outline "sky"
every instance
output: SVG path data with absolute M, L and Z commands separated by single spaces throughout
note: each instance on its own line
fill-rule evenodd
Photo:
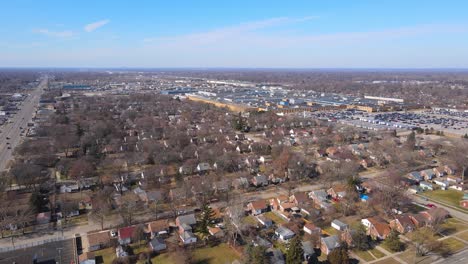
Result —
M 0 67 L 58 67 L 99 68 L 114 67 L 151 68 L 385 68 L 468 68 L 468 1 L 396 0 L 365 1 L 361 0 L 268 0 L 230 1 L 210 0 L 172 1 L 148 0 L 81 0 L 77 1 L 33 0 L 3 0 L 0 6 Z

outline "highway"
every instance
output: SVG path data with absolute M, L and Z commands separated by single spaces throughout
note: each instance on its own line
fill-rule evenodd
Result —
M 0 135 L 0 171 L 4 171 L 7 167 L 9 162 L 12 158 L 12 154 L 14 149 L 21 141 L 21 127 L 26 130 L 28 122 L 31 122 L 31 119 L 39 103 L 40 98 L 42 94 L 47 83 L 47 79 L 43 79 L 40 83 L 37 88 L 33 90 L 21 104 L 20 109 L 14 116 L 9 119 L 7 123 L 0 127 L 1 132 Z

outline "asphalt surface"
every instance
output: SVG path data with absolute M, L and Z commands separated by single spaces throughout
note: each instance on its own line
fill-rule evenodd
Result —
M 36 259 L 38 263 L 47 263 L 54 264 L 58 263 L 63 264 L 77 263 L 76 252 L 76 247 L 73 239 L 66 239 L 68 240 L 47 243 L 42 245 L 34 246 L 26 248 L 8 252 L 0 253 L 0 264 L 10 264 L 15 263 L 19 264 L 26 263 L 33 263 L 33 260 Z
M 438 207 L 446 209 L 450 214 L 451 216 L 468 223 L 468 214 L 466 213 L 461 212 L 450 207 L 444 205 L 433 200 L 427 201 L 422 198 L 415 195 L 412 195 L 411 197 L 414 202 L 418 203 L 423 205 L 429 203 L 436 205 Z M 467 261 L 466 263 L 468 263 L 468 258 Z
M 468 263 L 468 250 L 464 250 L 460 252 L 451 256 L 440 260 L 433 263 L 455 264 L 464 264 Z
M 14 149 L 21 141 L 21 130 L 27 129 L 28 122 L 30 122 L 36 107 L 39 103 L 40 98 L 43 92 L 45 86 L 48 80 L 42 80 L 38 87 L 32 91 L 22 103 L 18 112 L 14 116 L 9 119 L 7 123 L 0 127 L 1 132 L 0 135 L 0 171 L 4 171 L 7 167 L 8 163 L 12 158 L 12 154 Z M 24 129 L 20 129 L 21 126 Z

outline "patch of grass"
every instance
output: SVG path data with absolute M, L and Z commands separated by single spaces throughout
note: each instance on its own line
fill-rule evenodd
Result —
M 330 236 L 338 234 L 338 230 L 337 230 L 330 226 L 327 227 L 322 229 L 322 231 L 326 234 L 330 235 Z
M 468 230 L 465 232 L 461 233 L 455 236 L 463 240 L 468 241 Z
M 254 226 L 256 226 L 260 223 L 254 218 L 256 217 L 249 215 L 245 217 L 242 220 L 243 223 L 246 224 Z
M 280 225 L 286 223 L 286 221 L 282 218 L 274 213 L 275 212 L 268 212 L 263 214 L 265 215 L 265 216 L 270 219 L 276 224 Z
M 388 258 L 380 261 L 374 262 L 377 264 L 399 264 L 401 263 L 396 260 L 392 258 Z
M 241 258 L 234 250 L 230 248 L 227 244 L 224 243 L 217 246 L 210 248 L 209 247 L 205 248 L 196 249 L 193 253 L 193 258 L 195 263 L 202 264 L 206 263 L 207 264 L 218 264 L 231 263 L 235 260 Z M 160 262 L 155 262 L 158 263 Z
M 367 262 L 375 260 L 375 258 L 367 251 L 363 251 L 355 250 L 357 251 L 353 251 L 358 257 Z
M 442 241 L 444 245 L 446 245 L 450 250 L 453 253 L 457 252 L 462 249 L 466 246 L 465 243 L 462 242 L 455 238 L 451 237 L 446 239 L 445 239 Z
M 379 259 L 387 255 L 384 254 L 386 253 L 384 253 L 376 248 L 369 250 L 377 259 Z
M 441 190 L 427 191 L 422 194 L 422 195 L 434 200 L 434 201 L 438 201 L 449 204 L 456 207 L 463 209 L 460 205 L 459 207 L 459 202 L 462 198 L 463 196 L 463 192 L 455 190 L 450 189 L 448 190 Z
M 152 263 L 163 264 L 170 264 L 175 263 L 172 255 L 168 253 L 165 253 L 158 255 L 152 258 L 151 261 Z
M 147 252 L 149 251 L 149 247 L 148 247 L 146 242 L 145 241 L 141 241 L 141 245 L 140 243 L 134 243 L 130 245 L 132 248 L 134 255 L 138 255 L 138 254 L 143 252 Z
M 409 248 L 402 253 L 397 255 L 399 258 L 408 263 L 428 264 L 432 263 L 433 261 L 432 257 L 430 256 L 420 256 L 422 257 L 416 256 L 416 251 L 414 247 L 415 246 L 410 246 Z
M 449 218 L 451 219 L 447 219 L 442 225 L 443 232 L 441 232 L 445 235 L 449 235 L 457 233 L 468 229 L 468 225 L 454 218 Z
M 278 240 L 273 243 L 274 247 L 279 249 L 284 254 L 286 254 L 287 251 L 286 244 L 281 242 Z
M 112 248 L 101 249 L 103 250 L 94 251 L 96 257 L 98 256 L 102 256 L 104 263 L 112 263 L 112 262 L 116 257 L 116 256 L 114 248 L 110 247 Z

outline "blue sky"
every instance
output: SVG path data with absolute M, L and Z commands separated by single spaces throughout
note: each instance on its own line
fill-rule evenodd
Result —
M 395 0 L 391 1 L 321 0 L 265 1 L 261 0 L 211 1 L 178 1 L 99 0 L 88 1 L 17 0 L 2 2 L 0 10 L 0 67 L 184 67 L 299 68 L 468 68 L 468 1 Z

